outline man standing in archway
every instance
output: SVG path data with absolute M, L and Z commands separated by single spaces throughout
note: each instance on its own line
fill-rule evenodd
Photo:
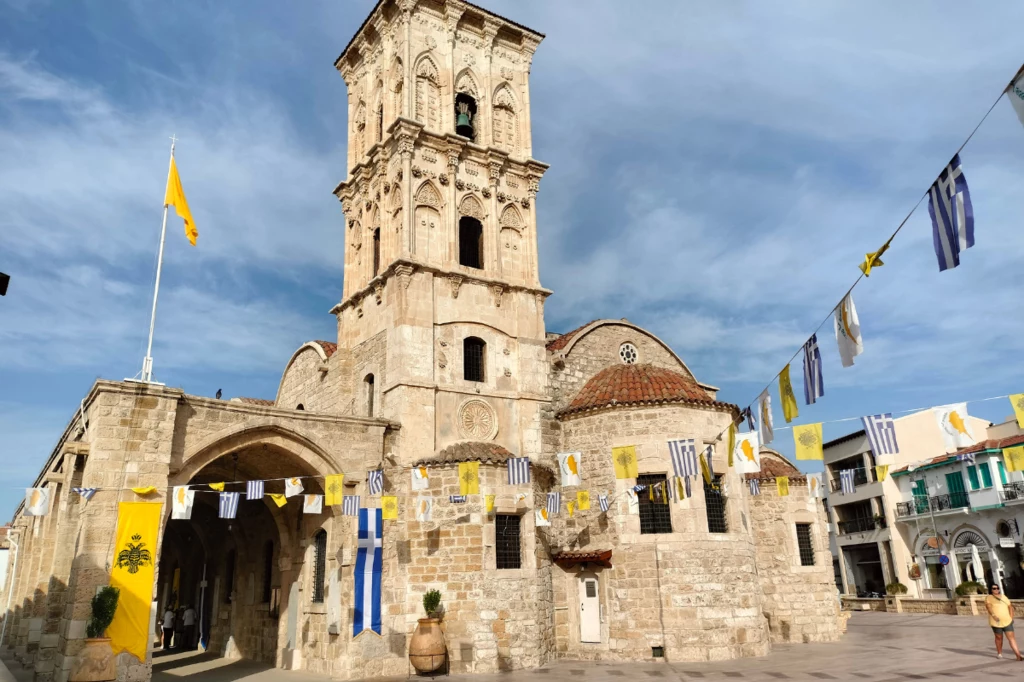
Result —
M 169 604 L 168 604 L 163 615 L 163 620 L 162 624 L 163 632 L 163 640 L 162 644 L 165 651 L 170 650 L 174 628 L 175 615 L 173 610 Z
M 184 632 L 184 648 L 190 650 L 195 648 L 194 636 L 195 632 L 196 617 L 196 613 L 191 605 L 186 605 L 183 616 Z

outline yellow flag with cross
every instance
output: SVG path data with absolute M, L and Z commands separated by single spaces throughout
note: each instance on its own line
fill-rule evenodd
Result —
M 822 422 L 812 424 L 793 426 L 793 434 L 795 446 L 795 454 L 797 460 L 823 460 Z
M 780 476 L 776 477 L 776 481 L 778 493 L 779 497 L 784 497 L 789 495 L 789 480 L 788 476 Z
M 1006 470 L 1010 472 L 1020 471 L 1024 471 L 1024 445 L 1019 446 L 1003 448 L 1002 452 Z
M 582 490 L 577 492 L 577 508 L 582 511 L 589 510 L 590 508 L 590 496 L 589 491 Z
M 612 456 L 615 475 L 616 479 L 633 479 L 638 477 L 638 465 L 635 445 L 612 447 Z
M 799 415 L 797 401 L 793 391 L 790 376 L 790 366 L 788 363 L 779 374 L 779 389 L 783 412 L 786 423 L 790 423 L 795 418 Z
M 329 506 L 341 505 L 343 503 L 344 491 L 343 484 L 344 478 L 344 474 L 334 474 L 325 476 L 325 484 L 324 488 L 325 494 L 325 504 Z
M 1024 393 L 1011 395 L 1009 397 L 1019 427 L 1024 429 Z
M 382 496 L 381 500 L 382 520 L 398 520 L 398 500 L 397 496 Z
M 463 462 L 459 464 L 458 475 L 459 473 L 460 493 L 462 495 L 479 494 L 479 461 L 475 462 Z

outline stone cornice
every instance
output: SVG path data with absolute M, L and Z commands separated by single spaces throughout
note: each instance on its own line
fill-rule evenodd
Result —
M 451 393 L 473 397 L 482 397 L 496 399 L 526 400 L 544 403 L 549 403 L 554 400 L 548 395 L 517 391 L 500 391 L 486 388 L 482 388 L 478 390 L 464 387 L 412 380 L 398 380 L 382 388 L 381 393 L 387 393 L 400 387 L 412 387 L 432 390 L 438 393 Z

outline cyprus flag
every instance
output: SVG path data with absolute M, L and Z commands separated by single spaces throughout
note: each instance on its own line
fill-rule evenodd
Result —
M 760 472 L 759 447 L 758 434 L 755 430 L 747 433 L 737 434 L 735 449 L 733 456 L 735 469 L 739 474 L 754 473 Z
M 932 408 L 937 418 L 940 430 L 943 436 L 947 452 L 953 452 L 957 449 L 974 445 L 977 441 L 969 423 L 969 419 L 965 402 Z

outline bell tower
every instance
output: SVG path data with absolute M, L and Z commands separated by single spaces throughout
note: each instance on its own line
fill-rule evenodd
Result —
M 412 461 L 459 440 L 494 440 L 514 453 L 535 454 L 540 448 L 539 408 L 547 399 L 547 364 L 544 346 L 543 301 L 551 292 L 541 287 L 538 272 L 536 194 L 547 165 L 533 158 L 529 89 L 530 63 L 543 35 L 462 0 L 381 0 L 334 64 L 348 85 L 348 178 L 334 190 L 346 213 L 343 300 L 332 311 L 338 318 L 339 348 L 349 354 L 351 394 L 359 395 L 363 373 L 374 376 L 383 415 L 401 422 L 402 459 Z M 480 427 L 481 419 L 494 425 L 493 433 Z M 467 394 L 475 398 L 467 413 Z

